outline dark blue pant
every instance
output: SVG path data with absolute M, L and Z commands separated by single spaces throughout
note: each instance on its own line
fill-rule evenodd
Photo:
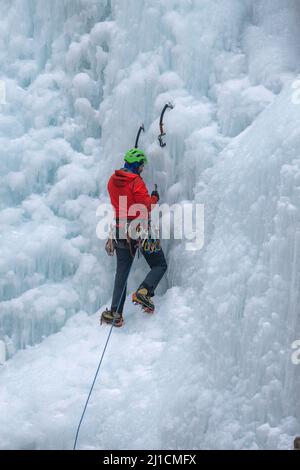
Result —
M 111 311 L 117 311 L 122 314 L 127 294 L 127 281 L 130 269 L 133 262 L 133 257 L 131 253 L 136 254 L 136 249 L 133 244 L 131 252 L 127 241 L 120 240 L 117 244 L 116 252 L 117 256 L 117 269 L 114 288 Z M 162 249 L 160 252 L 151 254 L 145 253 L 143 250 L 142 253 L 151 270 L 140 287 L 144 287 L 147 288 L 151 296 L 154 296 L 155 290 L 163 277 L 167 270 L 167 265 L 163 251 Z

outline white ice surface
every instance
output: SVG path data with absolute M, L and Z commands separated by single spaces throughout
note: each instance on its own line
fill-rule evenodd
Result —
M 172 204 L 190 201 L 205 204 L 205 248 L 199 253 L 186 252 L 182 243 L 166 242 L 164 246 L 170 269 L 158 293 L 156 316 L 150 319 L 126 304 L 126 328 L 114 332 L 80 437 L 79 446 L 86 449 L 168 448 L 177 449 L 288 449 L 300 428 L 300 368 L 292 363 L 292 343 L 300 338 L 299 310 L 300 264 L 299 194 L 300 174 L 300 106 L 293 103 L 293 81 L 299 78 L 300 45 L 299 34 L 300 7 L 297 0 L 33 0 L 3 0 L 0 27 L 0 79 L 6 84 L 6 104 L 0 104 L 0 361 L 8 360 L 0 369 L 0 449 L 71 449 L 78 421 L 109 330 L 99 328 L 97 311 L 110 300 L 115 263 L 104 255 L 104 243 L 96 239 L 96 211 L 99 201 L 107 203 L 106 181 L 114 169 L 120 167 L 124 152 L 133 145 L 138 127 L 143 121 L 147 131 L 140 142 L 151 160 L 145 176 L 150 189 L 158 182 L 162 201 Z M 170 100 L 176 104 L 176 110 L 166 115 L 168 149 L 161 151 L 157 144 L 158 120 L 161 107 Z M 128 290 L 132 291 L 147 271 L 141 260 L 135 266 Z

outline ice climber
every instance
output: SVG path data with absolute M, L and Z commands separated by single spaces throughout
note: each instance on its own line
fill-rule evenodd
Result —
M 147 158 L 144 152 L 136 148 L 126 152 L 124 168 L 115 172 L 110 179 L 108 185 L 108 190 L 115 213 L 116 227 L 115 235 L 108 240 L 107 250 L 111 256 L 116 251 L 117 261 L 117 267 L 111 309 L 106 311 L 102 314 L 101 321 L 121 328 L 124 323 L 123 312 L 127 291 L 127 279 L 136 253 L 139 248 L 151 270 L 132 297 L 133 302 L 140 305 L 147 313 L 153 313 L 155 309 L 152 298 L 158 285 L 166 272 L 167 265 L 163 251 L 158 240 L 148 235 L 145 240 L 141 234 L 145 225 L 149 228 L 151 211 L 159 201 L 159 195 L 156 189 L 150 196 L 141 175 L 147 162 Z M 136 204 L 143 207 L 144 211 L 135 211 Z M 131 229 L 134 225 L 136 232 Z M 124 197 L 127 202 L 124 206 Z M 136 237 L 131 235 L 137 233 Z

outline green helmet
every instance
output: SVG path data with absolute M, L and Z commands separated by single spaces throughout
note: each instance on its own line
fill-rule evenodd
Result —
M 143 151 L 136 148 L 135 148 L 128 151 L 125 156 L 125 161 L 130 164 L 135 163 L 139 163 L 143 164 L 143 163 L 147 164 L 148 162 L 147 158 L 144 152 Z

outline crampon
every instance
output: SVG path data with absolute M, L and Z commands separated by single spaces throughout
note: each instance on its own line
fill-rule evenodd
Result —
M 140 289 L 135 293 L 134 293 L 132 297 L 132 301 L 135 305 L 139 305 L 145 313 L 150 314 L 154 314 L 155 310 L 155 307 L 150 297 L 149 297 L 147 289 Z
M 124 324 L 124 320 L 122 315 L 115 312 L 109 311 L 111 310 L 107 310 L 101 314 L 100 321 L 100 325 L 102 326 L 104 322 L 104 324 L 113 325 L 114 327 L 121 328 Z

